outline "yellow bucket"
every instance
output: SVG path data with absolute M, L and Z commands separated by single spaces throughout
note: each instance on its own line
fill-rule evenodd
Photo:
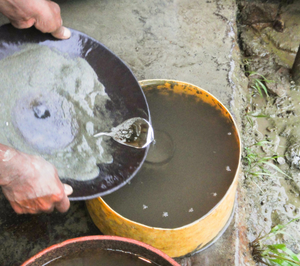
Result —
M 103 234 L 120 236 L 134 239 L 150 245 L 162 251 L 171 257 L 179 257 L 200 251 L 207 247 L 217 239 L 226 229 L 234 212 L 237 185 L 239 172 L 241 152 L 241 143 L 236 124 L 230 113 L 223 104 L 208 92 L 194 85 L 184 82 L 169 80 L 144 80 L 139 82 L 146 95 L 148 90 L 158 90 L 162 93 L 167 93 L 170 91 L 181 96 L 189 96 L 196 97 L 219 111 L 232 126 L 234 130 L 230 133 L 236 143 L 238 151 L 238 155 L 236 161 L 236 166 L 232 174 L 232 180 L 224 194 L 214 207 L 203 216 L 188 224 L 175 228 L 162 228 L 149 226 L 129 219 L 119 214 L 113 209 L 100 197 L 87 201 L 86 204 L 91 217 L 95 224 Z

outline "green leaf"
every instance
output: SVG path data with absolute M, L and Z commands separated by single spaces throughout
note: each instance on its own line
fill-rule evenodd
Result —
M 257 74 L 257 72 L 253 71 L 246 71 L 246 73 L 249 73 L 249 76 L 256 74 Z M 259 75 L 260 74 L 258 74 L 258 75 Z
M 291 266 L 288 264 L 284 263 L 282 259 L 277 259 L 279 258 L 273 259 L 269 258 L 268 261 L 273 263 L 271 265 L 286 266 Z
M 291 249 L 287 248 L 285 244 L 280 244 L 266 245 L 262 243 L 279 234 L 283 234 L 288 235 L 285 231 L 286 226 L 299 218 L 294 218 L 284 225 L 279 224 L 273 227 L 270 232 L 263 236 L 261 236 L 261 232 L 254 242 L 259 243 L 259 248 L 256 249 L 256 252 L 260 253 L 262 259 L 266 265 L 293 266 L 300 266 L 300 259 L 297 254 L 295 254 Z
M 280 256 L 275 254 L 273 255 L 271 254 L 268 256 L 264 258 L 273 264 L 270 265 L 290 266 L 299 266 L 298 262 L 294 261 L 291 259 L 284 256 Z
M 275 82 L 273 80 L 269 80 L 264 76 L 263 75 L 258 73 L 254 71 L 245 71 L 250 74 L 249 75 L 249 76 L 254 75 L 258 75 L 262 77 L 264 82 L 270 83 Z
M 274 248 L 282 250 L 284 252 L 291 257 L 294 261 L 299 262 L 300 262 L 299 258 L 298 257 L 293 251 L 288 248 L 287 248 L 285 244 L 275 244 L 271 246 L 275 247 Z
M 264 172 L 250 172 L 248 173 L 254 176 L 258 176 L 257 177 L 265 175 L 266 176 L 273 176 L 273 174 L 269 174 Z
M 248 116 L 247 115 L 247 119 L 251 126 L 253 127 L 254 125 L 254 123 L 252 119 Z
M 274 233 L 281 229 L 285 228 L 287 226 L 285 225 L 277 224 L 279 225 L 274 226 L 271 230 L 270 232 Z
M 261 140 L 263 141 L 260 141 L 254 144 L 254 145 L 258 146 L 262 146 L 266 144 L 270 144 L 270 142 L 266 140 Z
M 253 117 L 259 118 L 263 118 L 270 117 L 268 115 L 264 115 L 260 114 L 262 115 L 250 115 Z
M 257 91 L 258 91 L 258 92 L 262 98 L 263 96 L 263 95 L 259 85 L 257 82 L 257 81 L 256 79 L 255 85 L 251 86 L 251 87 Z
M 267 83 L 274 83 L 274 80 L 269 80 L 262 75 L 260 76 L 263 77 L 263 81 Z
M 268 165 L 277 171 L 289 178 L 292 179 L 291 177 L 284 172 L 277 166 L 272 163 L 268 162 L 261 162 Z
M 261 158 L 258 162 L 263 162 L 273 160 L 273 157 L 265 157 Z
M 269 158 L 274 160 L 278 158 L 283 158 L 283 156 L 277 155 L 275 156 L 271 156 L 273 157 Z

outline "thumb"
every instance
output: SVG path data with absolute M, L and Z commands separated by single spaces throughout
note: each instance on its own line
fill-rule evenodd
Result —
M 64 191 L 67 196 L 72 194 L 73 193 L 73 189 L 70 185 L 66 184 L 62 184 L 64 185 Z
M 69 39 L 71 36 L 71 31 L 67 28 L 63 26 L 60 27 L 56 30 L 53 32 L 50 33 L 56 38 L 61 39 Z

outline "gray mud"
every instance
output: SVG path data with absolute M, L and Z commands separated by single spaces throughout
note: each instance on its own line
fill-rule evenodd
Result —
M 286 176 L 267 164 L 262 165 L 263 169 L 256 168 L 252 169 L 246 159 L 248 152 L 244 152 L 243 170 L 245 174 L 242 186 L 245 196 L 245 206 L 247 225 L 247 234 L 250 241 L 254 240 L 260 232 L 265 233 L 269 232 L 272 227 L 278 224 L 286 224 L 293 219 L 300 217 L 300 133 L 300 88 L 296 86 L 291 78 L 290 73 L 300 41 L 300 1 L 295 1 L 289 4 L 269 1 L 239 1 L 239 33 L 245 73 L 249 80 L 246 108 L 242 111 L 243 125 L 242 140 L 245 148 L 250 149 L 253 154 L 257 154 L 261 158 L 279 156 L 272 162 L 283 171 Z M 287 227 L 287 233 L 292 236 L 284 235 L 279 236 L 275 239 L 271 242 L 284 243 L 296 253 L 300 253 L 300 223 L 298 218 Z M 257 79 L 263 80 L 262 74 L 266 78 L 263 82 L 267 89 L 268 97 L 264 91 L 262 98 L 254 87 Z M 262 172 L 262 170 L 268 173 L 257 176 L 249 174 L 249 172 Z M 254 144 L 262 141 L 265 143 L 259 146 Z
M 109 100 L 104 87 L 98 80 L 96 73 L 83 58 L 71 58 L 45 46 L 31 44 L 23 47 L 19 51 L 0 61 L 1 96 L 0 103 L 0 123 L 1 127 L 0 136 L 0 142 L 6 145 L 11 146 L 23 152 L 41 156 L 56 166 L 60 178 L 89 179 L 96 177 L 99 171 L 96 163 L 110 163 L 113 159 L 109 152 L 109 148 L 102 138 L 94 139 L 93 133 L 112 127 L 112 121 L 105 115 L 95 115 L 95 107 L 105 109 L 105 104 Z

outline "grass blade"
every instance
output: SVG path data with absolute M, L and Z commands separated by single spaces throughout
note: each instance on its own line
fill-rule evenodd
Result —
M 276 244 L 272 245 L 275 249 L 280 250 L 285 253 L 289 256 L 296 262 L 300 262 L 299 258 L 298 257 L 293 251 L 288 248 L 287 248 L 285 244 Z
M 284 172 L 277 166 L 270 162 L 266 161 L 262 161 L 262 163 L 269 165 L 271 167 L 282 174 L 291 179 L 293 179 L 291 177 Z
M 266 86 L 259 80 L 257 80 L 257 82 L 259 85 L 264 91 L 267 96 L 268 98 L 269 96 Z
M 257 91 L 260 95 L 262 98 L 263 96 L 263 95 L 259 85 L 257 82 L 256 80 L 255 85 L 254 85 L 250 87 Z
M 255 143 L 254 145 L 258 146 L 262 146 L 266 144 L 270 144 L 270 142 L 266 140 L 262 140 L 262 141 Z

